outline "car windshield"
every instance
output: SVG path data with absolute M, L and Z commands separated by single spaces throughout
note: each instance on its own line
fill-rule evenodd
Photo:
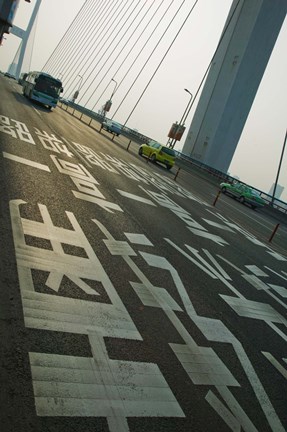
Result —
M 175 157 L 175 153 L 173 149 L 166 147 L 162 147 L 161 151 L 164 153 L 165 153 L 171 156 Z
M 35 90 L 44 93 L 53 97 L 58 97 L 60 93 L 60 91 L 62 87 L 61 83 L 55 80 L 48 78 L 50 77 L 39 76 L 37 82 L 35 86 Z

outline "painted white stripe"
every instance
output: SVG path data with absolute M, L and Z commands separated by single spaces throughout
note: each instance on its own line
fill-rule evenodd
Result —
M 229 227 L 225 225 L 217 223 L 213 221 L 203 218 L 204 221 L 211 226 L 218 228 L 222 230 L 234 233 L 236 232 Z
M 282 286 L 272 284 L 268 284 L 269 288 L 270 287 L 278 293 L 281 297 L 286 298 L 287 298 L 287 289 Z
M 216 388 L 225 402 L 231 410 L 234 416 L 237 418 L 241 425 L 243 430 L 245 431 L 252 432 L 258 432 L 257 428 L 254 425 L 243 410 L 231 392 L 227 387 L 223 386 L 217 386 Z
M 203 250 L 204 254 L 205 253 L 216 268 L 221 274 L 225 279 L 230 281 L 232 280 L 231 278 L 219 264 L 211 254 L 208 250 L 204 249 Z
M 76 146 L 71 145 L 69 141 L 64 137 L 62 136 L 61 138 L 72 151 L 77 154 L 77 155 L 83 162 L 84 163 L 91 168 L 92 168 L 92 164 L 90 164 L 87 160 L 76 148 Z
M 136 244 L 151 246 L 153 246 L 153 245 L 150 241 L 144 234 L 128 233 L 124 233 L 125 235 L 131 243 Z
M 275 274 L 281 278 L 285 280 L 287 280 L 287 277 L 282 276 L 281 274 L 275 271 L 267 266 L 265 266 L 266 269 Z M 283 274 L 286 272 L 282 271 Z
M 271 256 L 279 261 L 287 261 L 286 258 L 285 258 L 281 255 L 275 252 L 271 251 L 268 251 L 267 249 L 267 254 L 268 252 Z
M 42 117 L 38 110 L 32 106 L 32 107 L 37 114 L 41 117 Z
M 245 265 L 246 268 L 250 271 L 257 276 L 266 277 L 268 277 L 268 275 L 260 269 L 260 268 L 255 265 Z
M 134 194 L 130 193 L 117 189 L 117 190 L 119 193 L 121 195 L 130 199 L 144 203 L 152 206 L 156 206 L 156 204 L 155 204 L 150 200 Z
M 7 159 L 13 160 L 13 161 L 27 165 L 44 171 L 51 172 L 48 166 L 20 157 L 9 153 L 3 152 L 3 157 Z
M 225 422 L 233 432 L 240 432 L 241 428 L 240 424 L 237 420 L 225 406 L 217 397 L 212 391 L 208 391 L 208 392 L 205 398 L 215 411 Z
M 287 342 L 287 335 L 282 331 L 272 322 L 268 322 L 268 324 L 281 338 Z M 285 325 L 286 326 L 287 326 L 286 322 Z
M 287 309 L 287 305 L 276 296 L 270 291 L 266 291 L 268 295 L 275 299 L 280 305 L 286 309 Z
M 114 203 L 107 201 L 103 199 L 96 198 L 90 195 L 84 194 L 77 191 L 72 191 L 75 197 L 82 200 L 93 203 L 98 205 L 105 210 L 110 213 L 113 213 L 113 210 L 123 212 L 123 211 L 120 206 Z
M 274 358 L 272 354 L 268 352 L 263 352 L 262 350 L 262 353 L 269 361 L 281 374 L 286 380 L 287 378 L 287 370 Z

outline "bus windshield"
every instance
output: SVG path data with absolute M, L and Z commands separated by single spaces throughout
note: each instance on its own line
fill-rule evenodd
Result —
M 55 80 L 45 76 L 41 75 L 40 75 L 37 80 L 35 87 L 35 90 L 51 96 L 55 98 L 57 98 L 59 95 L 62 87 L 61 82 Z

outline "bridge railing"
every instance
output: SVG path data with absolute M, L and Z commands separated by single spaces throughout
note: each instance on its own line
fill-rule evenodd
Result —
M 259 194 L 265 201 L 267 206 L 287 215 L 287 203 L 276 198 L 272 201 L 272 196 L 242 181 L 237 178 L 233 177 L 226 173 L 218 170 L 199 161 L 179 151 L 175 150 L 177 161 L 177 165 L 187 170 L 190 169 L 196 169 L 209 175 L 215 178 L 220 182 L 227 182 L 231 183 L 237 181 L 250 187 L 259 193 Z M 86 108 L 71 101 L 60 101 L 60 105 L 65 105 L 75 110 L 101 123 L 104 119 L 109 120 L 108 118 L 100 114 Z M 140 145 L 148 142 L 153 139 L 139 132 L 124 126 L 121 135 L 125 136 L 128 139 Z
M 272 201 L 272 196 L 261 190 L 234 177 L 233 177 L 226 173 L 220 171 L 201 162 L 196 160 L 189 156 L 179 151 L 175 151 L 178 159 L 182 161 L 186 161 L 189 164 L 200 169 L 217 178 L 221 182 L 225 182 L 232 183 L 238 181 L 243 184 L 249 187 L 258 192 L 262 199 L 264 199 L 267 205 L 276 209 L 283 213 L 287 213 L 287 203 L 281 200 L 276 198 Z

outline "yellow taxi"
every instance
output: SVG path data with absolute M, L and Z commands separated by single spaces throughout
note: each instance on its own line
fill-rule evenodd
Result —
M 140 145 L 138 152 L 140 156 L 146 156 L 154 163 L 158 162 L 164 164 L 168 170 L 172 168 L 175 162 L 175 158 L 176 156 L 175 152 L 172 148 L 165 146 L 153 140 L 148 143 Z

